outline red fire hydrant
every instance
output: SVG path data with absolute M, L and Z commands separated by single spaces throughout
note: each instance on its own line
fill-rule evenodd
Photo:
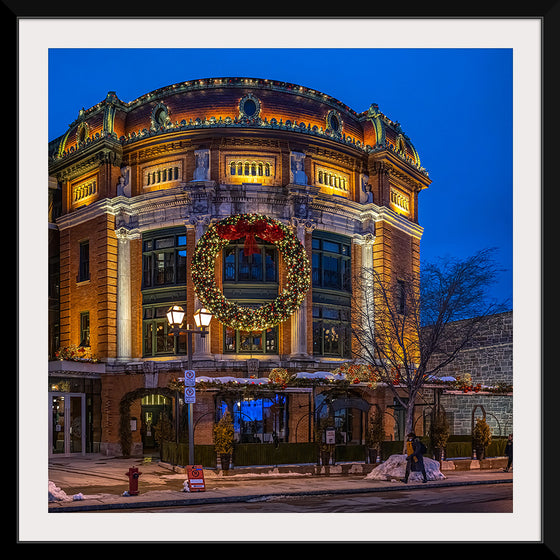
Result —
M 138 467 L 130 467 L 128 471 L 125 475 L 129 477 L 129 492 L 128 490 L 129 495 L 138 495 L 138 478 L 142 473 L 138 471 Z

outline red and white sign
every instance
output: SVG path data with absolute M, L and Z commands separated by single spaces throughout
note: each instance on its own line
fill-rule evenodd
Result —
M 196 392 L 195 387 L 185 387 L 184 390 L 184 402 L 190 404 L 195 403 L 196 401 Z
M 184 384 L 187 388 L 187 386 L 194 387 L 196 383 L 196 374 L 194 370 L 185 370 L 184 373 Z
M 188 483 L 190 491 L 205 491 L 205 483 L 203 469 L 201 465 L 189 465 L 185 468 L 187 469 Z

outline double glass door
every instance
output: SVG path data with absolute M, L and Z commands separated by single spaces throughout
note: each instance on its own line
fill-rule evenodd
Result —
M 85 395 L 77 393 L 49 393 L 49 408 L 50 412 L 49 431 L 49 451 L 50 455 L 65 455 L 77 453 L 85 454 L 86 445 L 85 436 L 86 436 L 85 423 Z

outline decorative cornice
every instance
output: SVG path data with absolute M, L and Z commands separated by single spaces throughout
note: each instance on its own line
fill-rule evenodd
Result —
M 118 138 L 123 147 L 148 138 L 172 132 L 217 128 L 251 128 L 292 132 L 333 141 L 364 153 L 391 150 L 408 165 L 427 175 L 426 170 L 421 167 L 418 155 L 407 137 L 403 135 L 414 154 L 414 159 L 394 150 L 392 146 L 385 141 L 385 127 L 389 126 L 398 134 L 402 134 L 400 123 L 389 120 L 374 103 L 366 112 L 357 113 L 349 107 L 336 99 L 313 89 L 285 82 L 265 79 L 236 77 L 234 78 L 210 78 L 179 83 L 152 91 L 129 103 L 123 103 L 110 91 L 105 100 L 87 110 L 81 110 L 80 117 L 71 127 L 91 116 L 105 107 L 109 109 L 109 113 L 113 118 L 114 106 L 128 112 L 146 103 L 154 103 L 156 108 L 152 110 L 152 116 L 157 108 L 166 108 L 162 101 L 169 95 L 176 95 L 181 93 L 209 89 L 237 88 L 276 91 L 309 98 L 332 107 L 328 116 L 336 114 L 342 126 L 343 114 L 347 114 L 361 121 L 370 120 L 376 129 L 377 143 L 373 146 L 364 143 L 349 135 L 332 129 L 325 124 L 325 128 L 294 120 L 260 119 L 258 110 L 253 119 L 241 113 L 236 118 L 215 116 L 185 120 L 173 124 L 168 114 L 166 122 L 158 126 L 152 118 L 151 126 Z M 84 148 L 73 148 L 54 155 L 53 160 L 64 158 Z M 85 142 L 95 142 L 99 140 L 99 134 Z M 111 126 L 105 126 L 109 136 L 113 136 Z

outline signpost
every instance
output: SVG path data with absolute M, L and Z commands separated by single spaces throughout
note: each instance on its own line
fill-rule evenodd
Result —
M 184 375 L 184 401 L 188 406 L 188 413 L 189 461 L 190 463 L 194 463 L 194 438 L 193 415 L 193 405 L 196 401 L 196 391 L 195 387 L 196 383 L 196 374 L 194 370 L 185 370 Z

